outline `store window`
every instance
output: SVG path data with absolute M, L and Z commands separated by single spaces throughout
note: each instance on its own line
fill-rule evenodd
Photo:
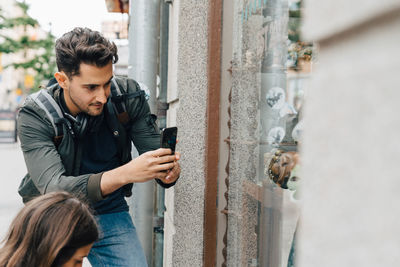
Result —
M 294 266 L 296 259 L 296 232 L 299 221 L 301 197 L 299 188 L 301 183 L 299 172 L 301 165 L 300 157 L 302 126 L 302 109 L 310 76 L 314 49 L 312 43 L 303 42 L 300 34 L 302 7 L 302 0 L 233 0 L 233 9 L 232 68 L 232 80 L 230 112 L 230 152 L 228 194 L 228 206 L 227 247 L 226 266 Z

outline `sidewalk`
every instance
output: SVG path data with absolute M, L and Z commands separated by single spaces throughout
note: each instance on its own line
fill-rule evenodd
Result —
M 7 232 L 10 224 L 14 217 L 23 206 L 22 200 L 21 199 L 17 192 L 18 186 L 20 181 L 25 174 L 26 170 L 23 157 L 18 144 L 14 143 L 9 144 L 7 143 L 0 143 L 0 165 L 2 173 L 0 177 L 1 181 L 0 192 L 0 239 L 2 240 Z

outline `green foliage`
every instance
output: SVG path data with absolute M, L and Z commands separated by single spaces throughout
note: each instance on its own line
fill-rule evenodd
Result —
M 294 17 L 289 17 L 288 26 L 288 37 L 291 42 L 296 42 L 300 41 L 301 37 L 300 36 L 300 28 L 301 22 L 300 18 Z
M 299 65 L 299 60 L 303 60 L 308 61 L 312 60 L 313 56 L 312 54 L 313 50 L 313 44 L 311 43 L 302 41 L 301 31 L 300 29 L 302 22 L 302 11 L 301 13 L 302 0 L 293 3 L 289 8 L 288 34 L 289 43 L 288 46 L 288 60 L 287 65 L 289 68 L 297 71 L 301 69 Z
M 52 78 L 56 68 L 55 56 L 53 51 L 54 47 L 54 36 L 50 33 L 48 33 L 47 38 L 39 41 L 34 42 L 33 46 L 31 46 L 43 51 L 39 55 L 34 57 L 30 60 L 24 62 L 18 63 L 13 63 L 9 65 L 12 66 L 16 69 L 19 68 L 27 69 L 31 69 L 35 71 L 36 75 L 35 76 L 35 84 L 34 89 L 35 87 L 36 91 L 43 82 Z
M 18 29 L 23 29 L 23 34 L 17 38 L 10 37 L 5 34 L 0 34 L 0 52 L 7 54 L 18 54 L 23 55 L 24 61 L 20 62 L 14 62 L 3 67 L 13 67 L 16 69 L 22 68 L 32 73 L 34 73 L 35 81 L 33 88 L 24 88 L 27 89 L 38 90 L 39 86 L 51 78 L 56 70 L 55 53 L 54 49 L 55 37 L 49 32 L 45 38 L 36 40 L 35 38 L 28 36 L 28 29 L 40 27 L 38 21 L 27 14 L 29 7 L 25 2 L 20 2 L 16 1 L 15 3 L 22 11 L 22 16 L 18 17 L 6 17 L 3 11 L 0 8 L 0 30 L 8 29 L 13 30 Z
M 23 17 L 11 18 L 7 18 L 3 16 L 0 16 L 1 20 L 2 18 L 2 22 L 0 25 L 0 29 L 7 28 L 13 28 L 19 26 L 23 26 L 28 25 L 34 27 L 38 26 L 38 21 L 30 17 Z
M 301 40 L 300 32 L 301 18 L 302 17 L 301 10 L 301 1 L 294 3 L 289 7 L 289 11 L 288 32 L 288 36 L 290 41 L 293 42 L 297 42 Z

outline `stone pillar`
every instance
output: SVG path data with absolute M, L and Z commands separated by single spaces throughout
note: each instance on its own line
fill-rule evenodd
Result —
M 208 82 L 207 78 L 208 34 L 208 11 L 209 1 L 205 0 L 189 1 L 174 0 L 170 9 L 169 55 L 168 78 L 168 97 L 169 109 L 167 115 L 167 126 L 178 126 L 178 142 L 176 150 L 182 153 L 182 157 L 180 161 L 182 171 L 180 179 L 174 187 L 166 190 L 165 236 L 164 255 L 164 266 L 203 266 L 203 238 L 204 214 L 205 160 L 207 90 Z

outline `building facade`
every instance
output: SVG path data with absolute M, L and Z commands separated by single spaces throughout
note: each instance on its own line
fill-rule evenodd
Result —
M 399 197 L 397 173 L 398 78 L 397 74 L 400 8 L 398 1 L 390 0 L 378 2 L 352 1 L 300 1 L 268 0 L 194 1 L 160 1 L 160 5 L 168 5 L 168 71 L 166 76 L 159 75 L 162 84 L 167 84 L 167 111 L 166 126 L 178 126 L 178 149 L 182 154 L 182 174 L 176 186 L 165 191 L 163 266 L 394 266 L 398 260 L 397 217 L 393 211 Z M 273 166 L 284 163 L 284 153 L 300 156 L 300 171 L 294 168 L 285 176 L 280 177 Z M 301 190 L 296 190 L 292 183 L 295 177 L 301 180 Z M 298 32 L 299 22 L 304 14 L 304 24 Z
M 288 28 L 297 22 L 289 15 L 300 11 L 298 1 L 173 1 L 170 10 L 170 41 L 168 79 L 169 108 L 167 120 L 179 128 L 178 151 L 182 151 L 182 178 L 174 188 L 166 191 L 165 240 L 164 266 L 288 266 L 299 215 L 299 201 L 293 197 L 293 191 L 283 188 L 272 180 L 269 169 L 277 151 L 297 153 L 299 142 L 298 131 L 303 98 L 308 85 L 311 62 L 302 54 L 290 55 L 289 43 Z M 297 40 L 292 40 L 292 46 L 297 46 Z
M 123 20 L 118 20 L 114 21 L 114 20 L 103 21 L 101 25 L 102 33 L 106 38 L 111 39 L 128 39 L 128 20 L 126 19 L 121 19 Z

